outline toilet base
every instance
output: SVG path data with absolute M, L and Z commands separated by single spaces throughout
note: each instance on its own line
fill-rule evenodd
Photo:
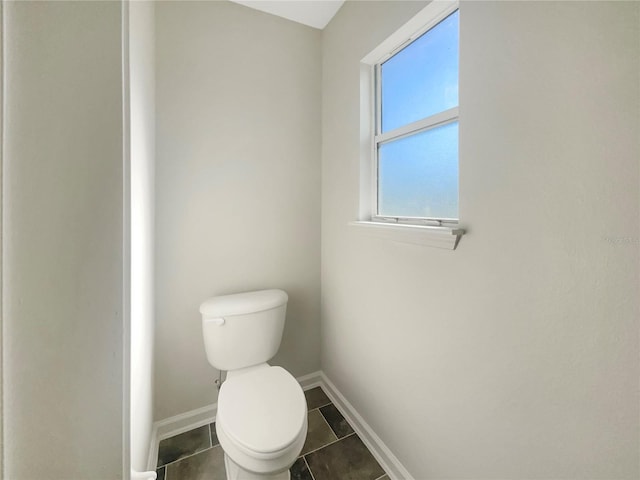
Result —
M 248 471 L 238 465 L 224 452 L 224 460 L 227 480 L 290 480 L 290 473 L 288 469 L 284 471 L 274 474 L 260 474 Z

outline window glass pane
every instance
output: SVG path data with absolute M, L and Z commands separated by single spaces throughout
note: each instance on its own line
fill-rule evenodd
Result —
M 458 11 L 456 11 L 433 28 L 381 65 L 381 133 L 385 132 L 451 108 L 458 106 Z
M 447 124 L 380 145 L 378 155 L 378 214 L 385 216 L 445 218 L 458 218 L 458 121 Z

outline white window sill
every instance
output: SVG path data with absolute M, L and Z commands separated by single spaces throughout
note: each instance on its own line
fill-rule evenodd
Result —
M 363 221 L 349 222 L 349 226 L 355 227 L 362 233 L 381 238 L 404 243 L 423 245 L 443 249 L 455 250 L 459 242 L 461 237 L 466 232 L 462 229 L 457 227 L 437 226 L 429 226 L 385 223 L 381 222 Z

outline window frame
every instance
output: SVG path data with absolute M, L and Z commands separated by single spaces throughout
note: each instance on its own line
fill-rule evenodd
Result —
M 379 214 L 379 147 L 386 143 L 423 132 L 440 126 L 459 121 L 459 105 L 455 107 L 442 111 L 382 133 L 382 107 L 381 68 L 382 64 L 409 46 L 459 9 L 459 1 L 449 1 L 447 2 L 434 2 L 423 10 L 414 20 L 420 21 L 419 17 L 425 16 L 430 17 L 426 21 L 422 19 L 423 26 L 408 36 L 404 31 L 411 22 L 397 32 L 379 47 L 361 61 L 370 65 L 371 84 L 369 105 L 371 131 L 370 138 L 371 145 L 370 166 L 371 174 L 370 221 L 377 223 L 456 227 L 459 223 L 459 218 L 388 216 Z M 384 48 L 389 41 L 394 41 L 396 46 L 390 50 L 385 47 L 386 52 L 371 63 L 371 57 L 376 54 L 378 49 Z M 438 8 L 435 12 L 427 11 L 434 3 Z

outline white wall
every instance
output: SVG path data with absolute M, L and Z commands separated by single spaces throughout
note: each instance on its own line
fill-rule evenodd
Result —
M 117 2 L 7 2 L 4 38 L 6 93 L 3 187 L 3 264 L 4 435 L 5 461 L 3 478 L 14 480 L 42 478 L 53 479 L 122 479 L 123 398 L 123 210 L 121 5 Z
M 155 68 L 154 3 L 149 1 L 134 1 L 129 4 L 130 146 L 131 182 L 131 318 L 130 385 L 130 434 L 131 468 L 138 471 L 146 471 L 153 418 L 153 342 L 154 337 L 153 320 L 154 300 L 153 296 L 154 226 L 155 142 Z
M 273 362 L 287 367 L 296 377 L 319 369 L 320 113 L 320 31 L 228 2 L 161 2 L 156 5 L 156 106 L 157 110 L 156 241 L 156 338 L 155 419 L 162 419 L 213 403 L 217 392 L 213 383 L 218 374 L 206 361 L 201 329 L 200 302 L 214 295 L 266 288 L 283 288 L 290 296 L 283 343 Z
M 461 7 L 460 135 L 460 216 L 469 233 L 454 252 L 372 238 L 346 225 L 357 217 L 359 173 L 359 60 L 425 4 L 412 2 L 347 2 L 323 33 L 322 256 L 322 368 L 417 479 L 456 478 L 505 478 L 638 479 L 638 412 L 639 144 L 640 6 L 636 3 L 586 2 L 462 2 Z

